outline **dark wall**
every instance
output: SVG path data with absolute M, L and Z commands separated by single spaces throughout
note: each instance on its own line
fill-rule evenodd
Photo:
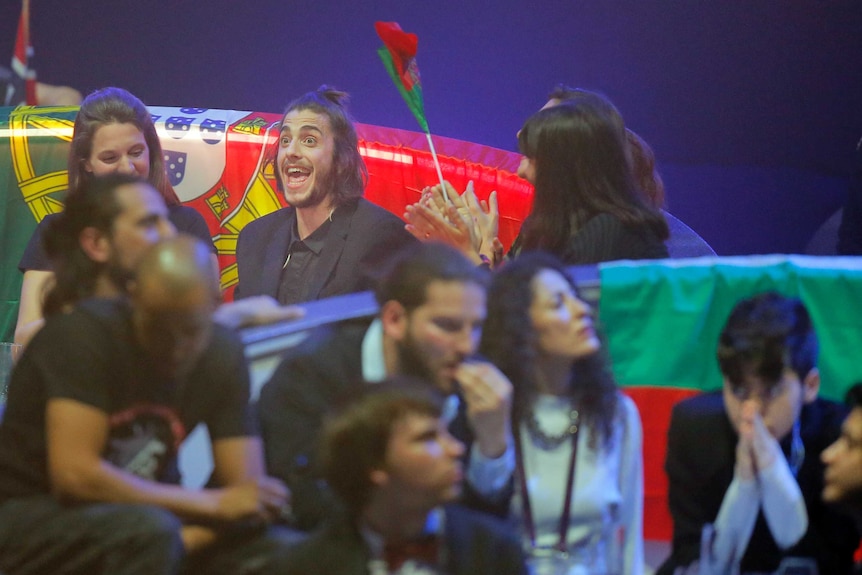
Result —
M 33 0 L 31 20 L 39 79 L 73 86 L 85 93 L 106 85 L 123 85 L 149 104 L 279 111 L 290 98 L 326 82 L 352 92 L 354 116 L 363 122 L 416 130 L 416 126 L 378 60 L 374 20 L 393 20 L 419 36 L 419 57 L 429 122 L 433 133 L 514 150 L 516 130 L 554 84 L 561 81 L 604 92 L 621 109 L 629 125 L 653 145 L 667 184 L 670 210 L 700 232 L 722 254 L 802 251 L 813 230 L 841 204 L 854 146 L 862 134 L 862 0 L 771 0 L 706 2 L 659 0 L 517 2 L 374 0 L 366 2 L 239 1 L 235 0 L 123 2 L 99 0 Z M 0 60 L 11 53 L 19 1 L 2 0 L 0 11 Z

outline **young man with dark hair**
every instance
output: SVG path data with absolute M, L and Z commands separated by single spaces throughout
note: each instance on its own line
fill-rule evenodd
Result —
M 510 429 L 511 383 L 490 363 L 474 357 L 485 316 L 486 274 L 452 248 L 437 244 L 419 244 L 398 259 L 377 289 L 379 312 L 372 324 L 349 322 L 327 328 L 287 355 L 263 389 L 258 403 L 269 472 L 285 481 L 294 493 L 294 509 L 299 527 L 310 530 L 333 513 L 334 507 L 315 467 L 315 448 L 324 413 L 344 390 L 398 375 L 419 376 L 447 397 L 447 415 L 453 435 L 466 444 L 465 500 L 476 506 L 504 514 L 508 507 L 514 463 Z
M 490 516 L 468 510 L 452 503 L 460 492 L 464 445 L 452 436 L 441 418 L 444 400 L 425 383 L 408 378 L 393 379 L 360 388 L 357 394 L 326 422 L 321 443 L 321 470 L 332 489 L 346 504 L 348 514 L 291 551 L 282 567 L 285 574 L 355 575 L 393 573 L 468 575 L 526 574 L 526 568 L 518 539 L 506 524 Z
M 308 93 L 289 103 L 279 128 L 280 134 L 271 159 L 278 187 L 289 206 L 250 222 L 239 234 L 236 251 L 239 281 L 234 294 L 236 299 L 257 295 L 270 295 L 283 304 L 292 304 L 371 289 L 376 272 L 402 248 L 417 241 L 404 229 L 404 222 L 394 214 L 362 198 L 367 178 L 367 170 L 358 149 L 358 139 L 354 125 L 346 110 L 347 94 L 326 85 Z
M 849 573 L 859 536 L 847 518 L 827 508 L 822 502 L 823 468 L 819 455 L 837 436 L 845 411 L 841 405 L 817 397 L 821 380 L 817 366 L 818 343 L 811 320 L 801 300 L 769 292 L 740 301 L 732 311 L 719 337 L 717 356 L 723 379 L 722 392 L 704 394 L 681 402 L 673 410 L 668 437 L 666 468 L 669 481 L 669 503 L 674 522 L 673 552 L 658 573 L 669 574 L 698 560 L 707 573 L 729 573 L 737 567 L 743 572 L 774 572 L 783 563 L 816 565 L 822 575 Z

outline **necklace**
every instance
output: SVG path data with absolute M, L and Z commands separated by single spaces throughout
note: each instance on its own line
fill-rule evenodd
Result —
M 579 425 L 579 414 L 577 410 L 572 407 L 569 411 L 569 422 L 565 429 L 561 433 L 553 435 L 546 433 L 540 426 L 536 416 L 535 408 L 530 410 L 530 414 L 525 423 L 528 431 L 535 444 L 541 449 L 547 451 L 555 449 L 561 445 L 572 436 L 577 433 Z

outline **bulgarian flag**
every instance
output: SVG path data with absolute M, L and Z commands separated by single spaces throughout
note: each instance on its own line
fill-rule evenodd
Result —
M 32 55 L 33 49 L 30 43 L 29 24 L 29 0 L 23 0 L 12 63 L 12 70 L 24 81 L 27 105 L 36 105 L 36 75 L 34 70 L 29 69 L 28 64 L 29 59 Z
M 418 45 L 418 38 L 416 34 L 404 32 L 397 22 L 381 22 L 375 22 L 375 30 L 385 45 L 378 49 L 378 53 L 388 73 L 416 119 L 420 127 L 426 136 L 444 195 L 446 193 L 439 161 L 434 147 L 424 109 L 424 102 L 421 81 L 416 56 Z

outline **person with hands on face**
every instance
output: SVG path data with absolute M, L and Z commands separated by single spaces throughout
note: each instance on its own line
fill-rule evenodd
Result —
M 286 482 L 293 494 L 297 526 L 310 530 L 331 516 L 337 506 L 318 475 L 314 455 L 324 414 L 344 390 L 377 382 L 395 374 L 419 377 L 447 396 L 445 415 L 451 433 L 465 444 L 465 480 L 463 502 L 469 506 L 503 515 L 507 513 L 514 459 L 510 437 L 511 383 L 493 364 L 475 356 L 485 317 L 487 273 L 473 265 L 452 248 L 435 243 L 419 244 L 399 257 L 377 287 L 376 296 L 380 309 L 373 322 L 347 322 L 319 331 L 296 349 L 289 351 L 269 381 L 263 386 L 258 404 L 269 471 Z
M 282 482 L 265 474 L 261 444 L 255 434 L 249 406 L 249 376 L 241 342 L 230 330 L 214 324 L 211 317 L 221 294 L 207 246 L 186 235 L 160 240 L 140 258 L 127 299 L 94 298 L 80 302 L 73 310 L 49 317 L 15 366 L 0 432 L 0 570 L 22 574 L 61 573 L 87 574 L 268 573 L 267 562 L 299 537 L 290 530 L 267 526 L 283 513 L 291 496 Z M 208 426 L 213 459 L 212 487 L 196 489 L 180 485 L 178 448 L 198 422 Z
M 841 405 L 818 397 L 821 377 L 817 368 L 818 341 L 808 312 L 800 300 L 769 292 L 741 300 L 733 309 L 718 339 L 717 356 L 724 383 L 720 393 L 707 393 L 679 402 L 672 411 L 665 467 L 669 482 L 668 500 L 674 524 L 672 553 L 657 572 L 664 575 L 679 572 L 731 573 L 735 568 L 742 572 L 773 572 L 789 564 L 816 566 L 822 574 L 848 574 L 859 536 L 850 520 L 824 504 L 820 496 L 823 489 L 823 465 L 819 454 L 836 439 L 846 410 Z

